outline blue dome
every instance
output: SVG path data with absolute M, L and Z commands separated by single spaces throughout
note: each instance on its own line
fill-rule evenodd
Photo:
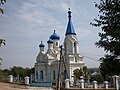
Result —
M 44 47 L 45 46 L 42 42 L 41 40 L 41 45 L 40 43 L 39 47 Z
M 60 39 L 60 35 L 59 37 L 55 32 L 55 29 L 54 32 L 50 37 L 53 41 L 55 39 L 59 40 Z
M 47 42 L 48 44 L 53 43 L 53 41 L 50 37 L 49 40 Z

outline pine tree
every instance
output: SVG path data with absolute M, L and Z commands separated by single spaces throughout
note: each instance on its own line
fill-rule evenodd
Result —
M 98 18 L 95 18 L 94 21 L 96 21 L 90 24 L 93 26 L 102 28 L 100 29 L 103 31 L 98 33 L 98 34 L 100 38 L 100 40 L 94 44 L 100 48 L 104 48 L 105 52 L 106 50 L 106 55 L 100 59 L 101 63 L 100 65 L 100 69 L 104 77 L 107 75 L 112 75 L 116 73 L 120 72 L 120 67 L 119 69 L 120 65 L 120 0 L 100 0 L 100 4 L 95 3 L 95 8 L 96 6 L 99 10 Z

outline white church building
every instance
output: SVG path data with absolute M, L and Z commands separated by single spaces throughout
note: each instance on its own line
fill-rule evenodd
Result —
M 61 54 L 60 43 L 60 37 L 57 33 L 56 35 L 55 29 L 53 33 L 47 42 L 48 45 L 46 53 L 44 50 L 45 46 L 41 40 L 41 44 L 39 46 L 40 50 L 38 56 L 36 58 L 36 62 L 34 68 L 35 66 L 35 82 L 49 82 L 56 83 L 56 82 L 58 75 L 58 70 L 60 73 L 60 77 L 61 81 L 62 81 L 67 78 L 71 81 L 69 82 L 73 82 L 73 71 L 78 68 L 79 70 L 80 68 L 82 69 L 84 65 L 83 58 L 84 57 L 80 55 L 79 50 L 79 43 L 77 38 L 77 34 L 74 29 L 71 18 L 71 12 L 69 8 L 68 15 L 68 23 L 67 27 L 63 44 L 62 53 L 62 58 L 60 59 Z M 61 59 L 61 62 L 60 71 L 57 69 L 59 69 L 59 65 Z

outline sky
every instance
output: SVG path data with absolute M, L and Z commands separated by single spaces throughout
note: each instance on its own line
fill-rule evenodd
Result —
M 64 39 L 68 21 L 68 17 L 67 12 L 68 12 L 68 8 L 71 8 L 72 14 L 72 19 L 73 25 L 79 41 L 80 54 L 84 56 L 84 60 L 85 64 L 88 68 L 92 68 L 99 67 L 100 62 L 97 60 L 104 55 L 104 50 L 95 46 L 95 42 L 99 40 L 98 32 L 101 32 L 101 29 L 99 28 L 94 27 L 89 24 L 94 21 L 92 20 L 97 17 L 98 13 L 97 7 L 96 9 L 93 3 L 97 0 L 7 0 L 7 3 L 3 6 L 2 6 L 4 10 L 4 14 L 0 14 L 0 38 L 4 38 L 6 41 L 7 45 L 0 47 L 0 56 L 3 60 L 1 63 L 0 68 L 4 69 L 6 68 L 10 68 L 14 66 L 31 67 L 33 67 L 36 61 L 36 56 L 38 55 L 39 51 L 39 45 L 42 40 L 45 45 L 45 50 L 47 50 L 47 39 L 48 41 L 50 35 L 53 34 L 53 31 L 56 30 L 56 33 L 60 36 L 61 40 L 60 39 L 60 44 L 63 44 Z

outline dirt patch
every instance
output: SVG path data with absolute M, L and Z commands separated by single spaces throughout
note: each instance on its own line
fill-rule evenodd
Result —
M 15 90 L 28 89 L 29 86 L 20 85 L 8 83 L 4 83 L 0 82 L 0 90 Z

